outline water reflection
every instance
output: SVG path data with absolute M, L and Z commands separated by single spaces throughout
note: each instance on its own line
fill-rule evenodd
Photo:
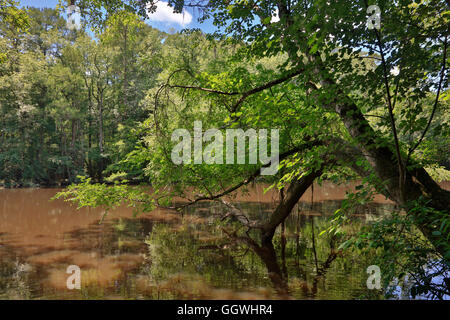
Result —
M 310 193 L 305 194 L 296 210 L 285 223 L 284 232 L 275 235 L 273 248 L 265 248 L 261 253 L 230 241 L 213 215 L 224 209 L 217 205 L 203 202 L 183 216 L 172 212 L 159 210 L 133 219 L 131 209 L 121 208 L 110 213 L 101 225 L 97 224 L 103 213 L 101 209 L 77 209 L 62 201 L 48 201 L 59 190 L 0 190 L 0 299 L 169 299 L 173 298 L 196 299 L 255 299 L 278 298 L 309 299 L 338 299 L 379 298 L 379 294 L 365 288 L 367 262 L 361 257 L 337 252 L 335 239 L 317 234 L 325 227 L 327 217 L 338 208 L 347 188 L 328 184 L 321 188 L 315 187 L 313 206 L 309 203 Z M 265 217 L 273 211 L 276 194 L 269 192 L 264 195 L 262 187 L 252 188 L 248 194 L 235 199 L 237 206 L 255 218 Z M 393 204 L 380 197 L 377 202 L 361 209 L 355 220 L 355 228 L 391 208 Z M 73 263 L 82 269 L 82 291 L 68 290 L 66 268 Z

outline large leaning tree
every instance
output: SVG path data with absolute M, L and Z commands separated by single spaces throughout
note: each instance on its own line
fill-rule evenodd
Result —
M 235 216 L 247 227 L 258 231 L 261 238 L 257 241 L 235 235 L 259 252 L 261 257 L 273 255 L 272 239 L 276 229 L 286 218 L 305 191 L 319 178 L 326 178 L 339 171 L 352 172 L 377 191 L 395 202 L 414 218 L 414 223 L 443 256 L 449 255 L 448 237 L 450 228 L 441 228 L 449 220 L 450 192 L 441 188 L 426 169 L 448 158 L 450 146 L 448 124 L 448 55 L 450 3 L 442 0 L 354 1 L 322 0 L 224 1 L 224 0 L 168 1 L 177 13 L 194 7 L 202 19 L 212 19 L 218 30 L 215 42 L 217 48 L 195 53 L 202 46 L 198 43 L 192 46 L 192 53 L 181 57 L 167 56 L 172 61 L 158 90 L 153 90 L 148 101 L 152 108 L 152 116 L 148 124 L 151 132 L 147 140 L 154 157 L 147 167 L 153 186 L 161 188 L 157 197 L 140 193 L 135 189 L 117 185 L 104 194 L 102 187 L 85 184 L 68 190 L 87 204 L 112 204 L 125 200 L 148 209 L 151 204 L 164 205 L 162 198 L 178 196 L 188 198 L 187 205 L 208 200 L 222 200 L 231 193 L 260 178 L 262 166 L 175 165 L 170 161 L 171 131 L 177 128 L 192 128 L 193 120 L 202 120 L 208 127 L 229 128 L 280 128 L 280 172 L 271 180 L 283 190 L 280 202 L 268 220 L 261 223 L 251 222 L 236 212 Z M 157 1 L 82 1 L 76 3 L 93 23 L 97 24 L 118 10 L 130 10 L 144 17 L 156 9 Z M 201 64 L 202 59 L 216 59 L 217 64 Z M 170 192 L 163 195 L 163 187 L 171 185 Z M 185 41 L 196 41 L 192 34 L 188 34 Z M 238 210 L 227 201 L 231 212 Z M 91 200 L 95 190 L 99 196 Z

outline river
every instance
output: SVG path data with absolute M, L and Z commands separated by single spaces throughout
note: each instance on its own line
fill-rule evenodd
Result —
M 110 212 L 100 225 L 103 209 L 84 208 L 77 211 L 75 206 L 61 200 L 49 201 L 60 189 L 2 189 L 0 193 L 0 299 L 270 299 L 279 297 L 268 276 L 266 267 L 252 251 L 233 245 L 224 234 L 214 215 L 222 208 L 212 203 L 201 203 L 183 214 L 161 209 L 134 217 L 130 208 L 122 207 Z M 290 299 L 381 299 L 380 293 L 366 288 L 368 262 L 362 257 L 349 254 L 339 254 L 329 261 L 336 252 L 333 239 L 318 235 L 325 227 L 329 217 L 339 207 L 345 193 L 355 185 L 337 186 L 329 183 L 314 187 L 313 198 L 310 189 L 302 198 L 299 204 L 286 222 L 286 243 L 284 247 L 279 233 L 274 238 L 282 271 L 288 280 Z M 277 196 L 274 192 L 264 193 L 262 186 L 251 187 L 249 194 L 235 198 L 236 206 L 255 217 L 266 217 L 273 209 Z M 355 216 L 356 225 L 364 225 L 394 208 L 394 204 L 378 195 L 374 202 L 361 209 Z M 78 266 L 81 271 L 81 290 L 67 288 L 67 268 L 72 265 Z

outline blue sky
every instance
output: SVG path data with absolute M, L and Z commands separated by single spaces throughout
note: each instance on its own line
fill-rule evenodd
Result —
M 179 31 L 185 28 L 199 28 L 205 32 L 213 32 L 215 28 L 210 21 L 206 21 L 202 24 L 198 23 L 199 13 L 191 9 L 187 9 L 184 15 L 180 14 L 174 14 L 171 8 L 166 5 L 167 2 L 160 1 L 157 12 L 150 17 L 146 22 L 153 27 L 163 31 L 168 32 L 172 29 Z M 21 6 L 28 6 L 42 8 L 46 7 L 55 8 L 59 0 L 46 0 L 42 1 L 36 0 L 20 0 Z

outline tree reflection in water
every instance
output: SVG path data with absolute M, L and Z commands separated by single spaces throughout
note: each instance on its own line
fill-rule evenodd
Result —
M 340 201 L 324 200 L 330 196 L 325 194 L 311 207 L 309 201 L 300 203 L 284 223 L 284 228 L 277 228 L 270 243 L 262 243 L 258 230 L 245 231 L 238 221 L 232 221 L 233 215 L 226 222 L 219 219 L 226 211 L 222 203 L 199 203 L 194 207 L 190 207 L 184 216 L 168 212 L 157 211 L 133 219 L 129 208 L 120 208 L 109 215 L 102 225 L 97 224 L 103 212 L 93 209 L 78 210 L 61 201 L 49 202 L 56 190 L 2 190 L 0 212 L 0 299 L 25 299 L 48 298 L 54 299 L 107 298 L 149 299 L 178 298 L 206 299 L 215 298 L 230 299 L 253 298 L 333 299 L 379 298 L 379 294 L 366 289 L 366 269 L 369 264 L 362 256 L 348 252 L 343 253 L 336 249 L 337 240 L 327 235 L 317 235 L 328 225 L 327 217 L 340 206 Z M 239 199 L 233 203 L 236 209 L 245 212 L 251 220 L 265 221 L 274 210 L 275 202 L 268 198 L 257 197 L 253 199 Z M 66 267 L 71 264 L 80 265 L 82 272 L 82 291 L 69 291 L 66 287 Z M 356 231 L 369 217 L 379 215 L 388 204 L 374 204 L 361 210 L 361 216 L 355 218 L 353 227 Z M 231 235 L 247 236 L 242 242 Z
M 235 229 L 229 227 L 230 223 L 222 223 L 206 212 L 216 213 L 224 208 L 204 204 L 188 210 L 190 214 L 196 212 L 205 217 L 203 223 L 183 224 L 174 229 L 166 225 L 157 225 L 146 241 L 149 246 L 149 258 L 151 262 L 150 277 L 155 283 L 166 283 L 173 275 L 177 275 L 177 281 L 184 279 L 189 283 L 193 275 L 201 275 L 202 281 L 210 286 L 211 291 L 217 288 L 227 288 L 239 292 L 245 291 L 254 293 L 257 298 L 263 292 L 263 297 L 305 299 L 340 299 L 378 297 L 379 292 L 373 293 L 365 288 L 367 262 L 362 257 L 348 253 L 343 253 L 336 249 L 336 238 L 326 235 L 316 236 L 328 224 L 327 217 L 314 210 L 305 213 L 299 208 L 298 213 L 290 216 L 285 222 L 284 237 L 281 229 L 275 234 L 274 241 L 262 244 L 257 243 L 255 232 L 249 232 L 245 237 L 239 236 Z M 259 203 L 239 203 L 240 209 L 261 216 L 269 214 L 273 209 L 272 205 L 263 206 Z M 191 298 L 195 295 L 194 290 L 186 290 L 190 293 L 186 297 L 175 289 L 163 285 L 164 289 L 159 293 L 159 297 L 182 298 Z M 364 220 L 359 217 L 355 223 L 355 230 Z M 197 297 L 205 298 L 209 295 L 202 291 Z M 330 203 L 333 208 L 338 203 Z M 322 203 L 319 208 L 325 209 Z

